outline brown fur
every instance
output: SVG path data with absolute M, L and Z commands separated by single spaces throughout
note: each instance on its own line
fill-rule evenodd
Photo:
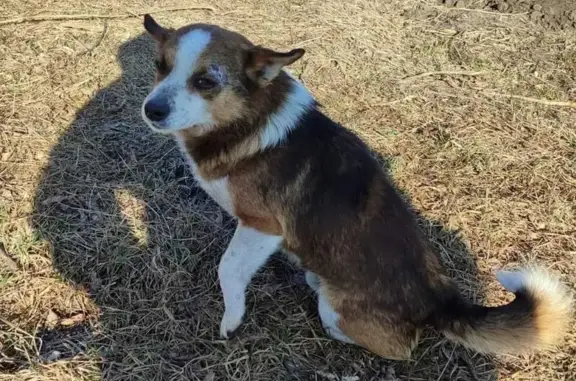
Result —
M 332 306 L 340 315 L 339 328 L 359 345 L 370 350 L 384 358 L 398 360 L 406 360 L 410 358 L 412 351 L 417 345 L 420 330 L 415 325 L 399 320 L 395 320 L 392 314 L 374 311 L 370 311 L 370 301 L 366 295 L 348 292 L 342 289 L 334 289 L 326 287 L 326 295 Z M 365 306 L 368 311 L 359 311 L 358 306 Z
M 210 112 L 218 125 L 226 125 L 231 123 L 236 120 L 241 119 L 244 115 L 245 109 L 244 100 L 238 96 L 235 92 L 226 89 L 223 94 L 222 94 L 211 103 Z
M 229 181 L 234 207 L 234 213 L 244 225 L 252 227 L 257 230 L 270 234 L 282 236 L 285 230 L 281 223 L 281 220 L 276 215 L 266 204 L 264 199 L 259 193 L 254 191 L 254 184 L 258 184 L 256 179 L 258 172 L 245 172 L 241 171 L 230 172 Z

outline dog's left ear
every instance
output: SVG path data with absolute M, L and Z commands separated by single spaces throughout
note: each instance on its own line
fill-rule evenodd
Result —
M 273 79 L 277 77 L 283 67 L 292 64 L 303 56 L 306 50 L 302 49 L 294 49 L 286 53 L 276 52 L 272 50 L 257 46 L 248 49 L 246 59 L 246 73 L 249 78 L 263 87 L 269 84 Z
M 146 30 L 156 41 L 160 42 L 164 42 L 169 38 L 170 30 L 163 27 L 156 22 L 153 17 L 148 14 L 144 15 L 144 20 L 143 25 Z

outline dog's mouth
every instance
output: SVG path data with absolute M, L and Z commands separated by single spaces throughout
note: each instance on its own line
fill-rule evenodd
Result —
M 149 118 L 146 114 L 143 106 L 142 109 L 141 115 L 143 120 L 147 125 L 151 129 L 156 132 L 163 133 L 165 134 L 169 132 L 170 128 L 169 127 L 166 119 L 159 121 L 155 121 Z
M 179 130 L 180 129 L 175 129 L 168 127 L 161 123 L 149 121 L 147 119 L 146 122 L 149 128 L 153 131 L 160 134 L 167 135 Z
M 168 135 L 176 133 L 179 131 L 189 131 L 195 135 L 200 135 L 207 129 L 203 128 L 208 126 L 194 125 L 183 127 L 175 127 L 170 124 L 168 119 L 161 121 L 155 121 L 151 120 L 143 113 L 142 117 L 144 121 L 150 129 L 159 134 Z

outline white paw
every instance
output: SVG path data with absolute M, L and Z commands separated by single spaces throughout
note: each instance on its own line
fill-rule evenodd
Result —
M 220 336 L 225 339 L 230 339 L 235 336 L 239 327 L 243 323 L 244 315 L 244 310 L 231 312 L 226 310 L 222 319 L 220 327 Z

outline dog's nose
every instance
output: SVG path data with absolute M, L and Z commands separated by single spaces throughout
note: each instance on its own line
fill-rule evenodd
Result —
M 155 122 L 159 122 L 165 119 L 169 115 L 170 111 L 170 107 L 168 103 L 165 99 L 151 99 L 144 105 L 144 110 L 146 117 Z

